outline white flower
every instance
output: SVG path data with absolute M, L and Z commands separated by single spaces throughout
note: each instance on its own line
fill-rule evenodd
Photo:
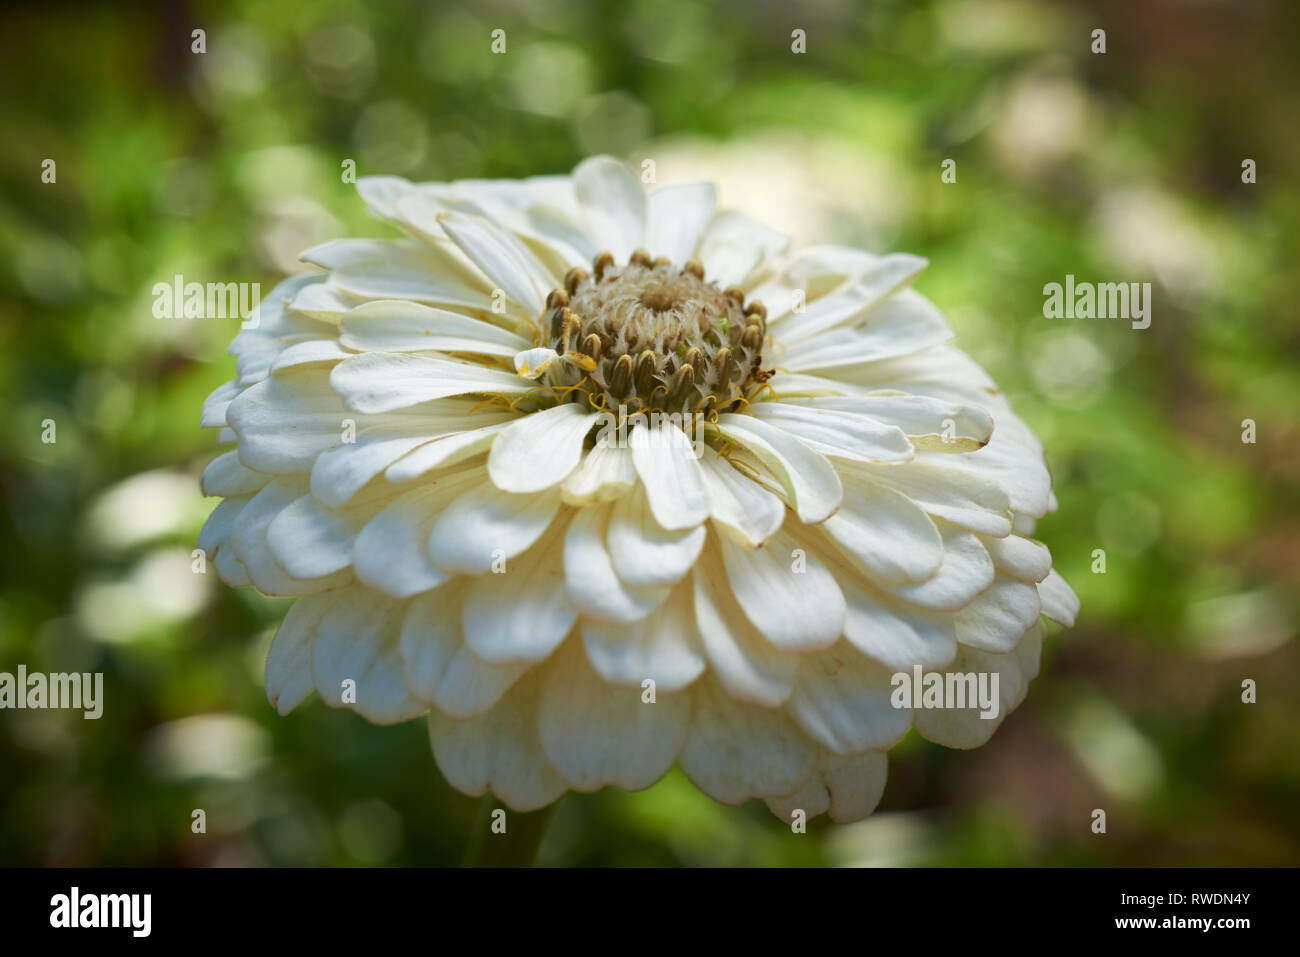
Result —
M 647 788 L 676 762 L 703 791 L 729 804 L 760 796 L 784 819 L 795 808 L 845 821 L 871 813 L 885 785 L 886 751 L 911 728 L 947 747 L 978 747 L 1025 694 L 1039 664 L 1043 615 L 1070 625 L 1078 603 L 1032 530 L 1055 504 L 1040 445 L 983 371 L 947 342 L 953 334 L 935 307 L 909 287 L 926 261 L 826 245 L 789 253 L 785 236 L 734 211 L 716 211 L 713 187 L 697 182 L 646 191 L 624 166 L 606 157 L 585 160 L 571 176 L 416 185 L 391 176 L 362 179 L 358 189 L 373 211 L 403 228 L 409 239 L 332 241 L 302 255 L 322 271 L 286 280 L 263 303 L 258 323 L 233 341 L 239 377 L 210 396 L 202 419 L 238 447 L 214 459 L 201 479 L 205 493 L 223 497 L 199 539 L 224 581 L 296 597 L 266 662 L 268 698 L 285 714 L 311 692 L 383 724 L 429 713 L 433 754 L 450 783 L 471 794 L 490 791 L 519 811 L 547 805 L 568 789 Z M 895 708 L 890 677 L 918 665 L 927 672 L 997 674 L 1000 696 L 995 720 L 968 709 Z

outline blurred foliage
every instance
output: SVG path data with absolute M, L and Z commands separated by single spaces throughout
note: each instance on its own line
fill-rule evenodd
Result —
M 6 148 L 0 155 L 0 384 L 9 426 L 0 431 L 0 670 L 104 671 L 108 706 L 100 722 L 53 711 L 0 712 L 0 864 L 439 864 L 459 861 L 476 805 L 440 780 L 421 721 L 386 729 L 311 701 L 283 720 L 266 704 L 259 671 L 284 603 L 189 574 L 189 551 L 207 508 L 195 485 L 216 439 L 196 426 L 202 398 L 233 374 L 230 320 L 155 320 L 150 289 L 178 273 L 197 281 L 279 281 L 305 246 L 340 235 L 388 235 L 339 175 L 349 157 L 361 172 L 439 179 L 560 173 L 595 151 L 656 160 L 660 181 L 714 176 L 724 197 L 808 241 L 920 252 L 933 262 L 917 285 L 949 312 L 962 345 L 988 367 L 1045 442 L 1061 508 L 1039 528 L 1085 605 L 1078 628 L 1053 638 L 1028 699 L 983 750 L 953 753 L 910 736 L 894 752 L 882 809 L 862 824 L 795 836 L 756 802 L 737 810 L 712 803 L 675 771 L 649 792 L 570 795 L 560 805 L 541 855 L 550 864 L 1295 864 L 1300 858 L 1300 653 L 1293 638 L 1300 548 L 1297 311 L 1300 294 L 1300 128 L 1294 123 L 1300 7 L 1288 2 L 941 0 L 696 3 L 691 0 L 293 4 L 246 0 L 237 3 L 77 4 L 9 10 L 0 44 Z M 1042 319 L 1042 286 L 1071 274 L 1088 281 L 1153 281 L 1152 327 L 1136 332 L 1125 321 Z M 1108 835 L 1089 832 L 1094 807 L 1108 809 Z M 1240 703 L 1242 679 L 1259 681 L 1259 704 Z M 208 834 L 191 834 L 191 809 L 207 810 Z M 1258 184 L 1241 183 L 1242 159 L 1258 163 Z M 1105 55 L 1089 52 L 1094 28 L 1108 31 Z M 807 54 L 791 53 L 793 28 L 807 30 Z M 506 30 L 507 53 L 488 52 L 494 28 Z M 943 159 L 957 160 L 957 183 L 940 182 Z M 207 53 L 190 52 L 194 28 L 206 29 Z M 41 443 L 42 420 L 57 422 L 57 444 Z M 57 182 L 41 182 L 43 159 L 57 161 Z M 1257 443 L 1242 443 L 1245 418 L 1257 422 Z M 1096 548 L 1106 550 L 1106 574 L 1092 573 Z

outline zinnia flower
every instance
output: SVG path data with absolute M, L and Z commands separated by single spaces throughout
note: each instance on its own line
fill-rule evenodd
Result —
M 698 182 L 646 190 L 624 165 L 598 156 L 566 176 L 416 185 L 395 177 L 362 178 L 358 190 L 373 212 L 403 229 L 407 239 L 338 239 L 302 254 L 318 271 L 280 283 L 232 345 L 239 377 L 212 393 L 202 419 L 237 447 L 214 459 L 201 478 L 205 493 L 223 497 L 199 539 L 224 581 L 296 597 L 267 658 L 267 696 L 285 714 L 315 689 L 326 703 L 386 724 L 428 713 L 433 755 L 449 782 L 470 795 L 490 791 L 517 811 L 544 807 L 569 789 L 648 788 L 676 762 L 700 789 L 728 804 L 759 796 L 784 820 L 796 809 L 846 822 L 870 814 L 884 789 L 887 750 L 911 728 L 938 744 L 965 749 L 984 743 L 1038 672 L 1044 616 L 1071 625 L 1079 606 L 1033 529 L 1055 502 L 1040 445 L 982 369 L 948 343 L 954 334 L 933 304 L 910 288 L 926 260 L 826 245 L 790 252 L 788 237 L 735 211 L 717 211 L 713 186 Z M 922 672 L 997 675 L 1000 700 L 994 720 L 972 708 L 896 707 L 892 676 Z

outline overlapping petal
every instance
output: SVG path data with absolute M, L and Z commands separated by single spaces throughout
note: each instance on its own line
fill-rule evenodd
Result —
M 676 762 L 703 791 L 728 804 L 761 797 L 785 821 L 798 811 L 850 822 L 872 812 L 885 786 L 888 750 L 910 727 L 945 747 L 978 747 L 1022 699 L 1037 672 L 1046 618 L 1071 626 L 1080 604 L 1032 530 L 1055 503 L 1041 445 L 984 371 L 955 347 L 941 312 L 913 288 L 926 260 L 823 245 L 790 254 L 786 235 L 718 204 L 710 183 L 681 183 L 648 190 L 623 163 L 597 156 L 566 176 L 417 185 L 395 177 L 365 177 L 357 186 L 372 211 L 405 231 L 402 240 L 337 239 L 302 254 L 314 271 L 280 283 L 231 345 L 238 377 L 218 387 L 203 406 L 202 423 L 236 444 L 203 470 L 203 492 L 222 497 L 198 540 L 224 582 L 297 598 L 272 644 L 265 675 L 269 701 L 284 714 L 312 693 L 382 723 L 427 713 L 434 758 L 453 786 L 529 811 L 569 790 L 650 787 Z M 710 281 L 766 304 L 763 387 L 692 430 L 666 420 L 632 425 L 625 441 L 603 429 L 589 379 L 561 391 L 547 374 L 583 358 L 548 346 L 546 298 L 570 269 L 607 250 L 621 263 L 639 248 L 679 264 L 698 259 Z M 898 707 L 890 694 L 895 675 L 998 675 L 997 718 L 970 708 Z

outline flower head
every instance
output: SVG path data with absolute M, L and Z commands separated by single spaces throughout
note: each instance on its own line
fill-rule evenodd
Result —
M 1037 674 L 1044 616 L 1071 625 L 1079 606 L 1033 526 L 1055 504 L 1040 445 L 986 374 L 948 341 L 953 333 L 934 306 L 909 287 L 926 261 L 827 245 L 791 252 L 785 236 L 734 211 L 718 212 L 710 184 L 672 185 L 648 191 L 617 161 L 598 156 L 566 176 L 417 185 L 387 176 L 357 184 L 373 212 L 403 228 L 407 239 L 333 241 L 302 254 L 319 271 L 282 282 L 232 344 L 239 376 L 210 396 L 202 420 L 238 446 L 213 460 L 201 479 L 206 493 L 223 497 L 199 539 L 225 582 L 298 598 L 276 636 L 266 665 L 268 697 L 285 714 L 311 693 L 382 723 L 428 714 L 434 757 L 452 785 L 527 810 L 551 803 L 567 789 L 647 788 L 676 762 L 701 789 L 728 804 L 760 796 L 782 817 L 797 809 L 849 821 L 871 813 L 885 785 L 886 751 L 910 729 L 952 748 L 982 745 Z M 993 675 L 994 703 L 902 700 L 903 680 L 926 676 Z

